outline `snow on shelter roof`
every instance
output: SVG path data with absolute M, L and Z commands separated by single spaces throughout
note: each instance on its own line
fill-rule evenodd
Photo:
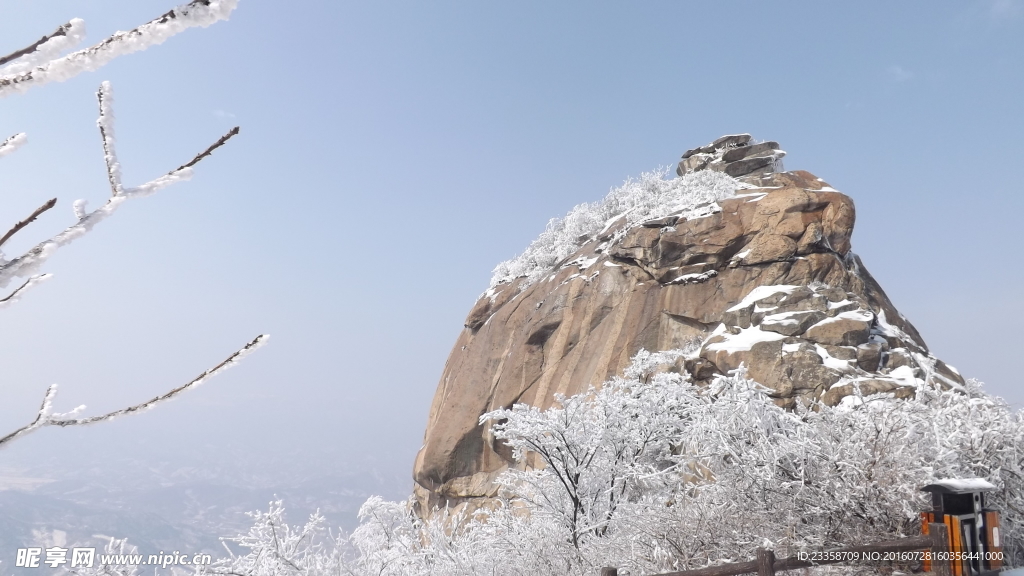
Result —
M 982 478 L 971 478 L 967 479 L 944 479 L 923 487 L 921 491 L 937 493 L 954 493 L 959 494 L 975 492 L 985 492 L 995 490 L 996 486 Z

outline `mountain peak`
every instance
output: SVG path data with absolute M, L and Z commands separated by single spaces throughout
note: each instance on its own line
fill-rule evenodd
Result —
M 781 171 L 782 152 L 776 142 L 754 143 L 748 134 L 726 136 L 684 153 L 674 180 L 650 173 L 613 191 L 602 202 L 583 204 L 552 224 L 523 255 L 498 267 L 491 287 L 472 308 L 446 365 L 431 408 L 424 444 L 415 462 L 416 497 L 420 514 L 429 515 L 434 506 L 481 506 L 497 494 L 496 476 L 515 463 L 512 455 L 479 421 L 482 414 L 521 402 L 544 409 L 554 405 L 556 394 L 578 395 L 620 373 L 639 351 L 684 350 L 674 365 L 663 367 L 703 384 L 744 366 L 748 377 L 765 386 L 771 399 L 784 408 L 853 402 L 876 392 L 907 398 L 926 385 L 958 389 L 965 382 L 958 372 L 930 354 L 919 332 L 898 312 L 850 246 L 856 214 L 853 201 L 808 171 Z

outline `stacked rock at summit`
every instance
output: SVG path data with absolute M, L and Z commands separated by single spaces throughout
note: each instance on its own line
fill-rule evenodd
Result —
M 424 443 L 417 457 L 414 472 L 417 512 L 428 517 L 436 507 L 484 507 L 497 493 L 496 477 L 514 463 L 511 453 L 478 422 L 481 414 L 521 402 L 547 409 L 557 394 L 574 395 L 619 374 L 639 350 L 692 349 L 672 368 L 701 383 L 744 366 L 749 377 L 766 386 L 775 402 L 784 407 L 820 402 L 834 406 L 850 396 L 886 392 L 898 397 L 912 396 L 921 386 L 961 387 L 963 380 L 957 372 L 930 354 L 919 332 L 899 313 L 850 247 L 856 212 L 852 200 L 806 171 L 777 172 L 782 153 L 775 142 L 753 143 L 749 135 L 731 135 L 686 153 L 678 168 L 681 176 L 702 170 L 719 171 L 739 179 L 736 195 L 719 201 L 697 218 L 681 212 L 630 225 L 624 216 L 591 237 L 580 238 L 580 249 L 553 266 L 542 279 L 522 277 L 492 287 L 473 307 L 449 357 L 431 407 Z
M 723 172 L 733 177 L 747 177 L 778 172 L 781 167 L 781 159 L 787 154 L 779 148 L 778 143 L 772 141 L 753 143 L 750 134 L 739 134 L 720 137 L 708 145 L 689 150 L 683 154 L 676 171 L 679 176 L 702 170 L 709 170 Z

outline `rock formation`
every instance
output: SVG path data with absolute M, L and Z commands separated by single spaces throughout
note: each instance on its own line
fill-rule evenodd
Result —
M 512 463 L 511 454 L 477 421 L 485 412 L 523 402 L 544 408 L 553 404 L 555 394 L 575 395 L 621 371 L 638 350 L 693 349 L 675 368 L 700 382 L 745 365 L 750 377 L 770 388 L 775 402 L 786 407 L 819 401 L 833 406 L 849 395 L 885 392 L 904 398 L 925 384 L 956 388 L 964 382 L 956 371 L 931 355 L 919 333 L 895 308 L 849 246 L 856 213 L 852 200 L 807 171 L 781 172 L 782 155 L 776 142 L 752 143 L 750 135 L 730 135 L 684 154 L 677 170 L 681 182 L 713 170 L 733 178 L 735 194 L 635 223 L 623 214 L 598 231 L 576 238 L 571 254 L 543 270 L 542 277 L 525 275 L 496 283 L 473 307 L 446 365 L 431 408 L 424 443 L 414 464 L 415 494 L 419 514 L 428 515 L 435 506 L 482 506 L 498 492 L 493 480 Z
M 781 167 L 780 161 L 786 152 L 779 150 L 779 144 L 773 141 L 751 144 L 751 137 L 748 133 L 738 135 L 727 135 L 717 139 L 710 144 L 685 152 L 677 168 L 678 176 L 706 169 L 725 173 L 733 177 L 741 177 L 778 172 Z

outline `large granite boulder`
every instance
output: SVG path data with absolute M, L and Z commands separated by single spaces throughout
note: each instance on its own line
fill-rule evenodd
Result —
M 493 479 L 514 462 L 509 451 L 478 423 L 482 413 L 524 402 L 542 408 L 552 405 L 556 393 L 572 396 L 621 372 L 638 350 L 695 349 L 679 368 L 700 382 L 745 365 L 749 376 L 768 387 L 777 404 L 792 408 L 797 402 L 837 404 L 850 395 L 886 392 L 905 398 L 925 384 L 956 388 L 964 382 L 957 372 L 933 357 L 916 329 L 898 312 L 849 246 L 855 217 L 853 201 L 807 171 L 777 172 L 782 153 L 775 142 L 752 143 L 749 135 L 731 135 L 685 153 L 679 169 L 680 176 L 706 169 L 740 177 L 735 195 L 717 201 L 697 216 L 686 211 L 630 224 L 626 216 L 608 224 L 602 232 L 581 238 L 579 248 L 538 277 L 521 277 L 495 284 L 473 307 L 447 362 L 431 407 L 424 442 L 414 464 L 415 494 L 419 514 L 428 516 L 436 506 L 482 506 L 498 492 Z

